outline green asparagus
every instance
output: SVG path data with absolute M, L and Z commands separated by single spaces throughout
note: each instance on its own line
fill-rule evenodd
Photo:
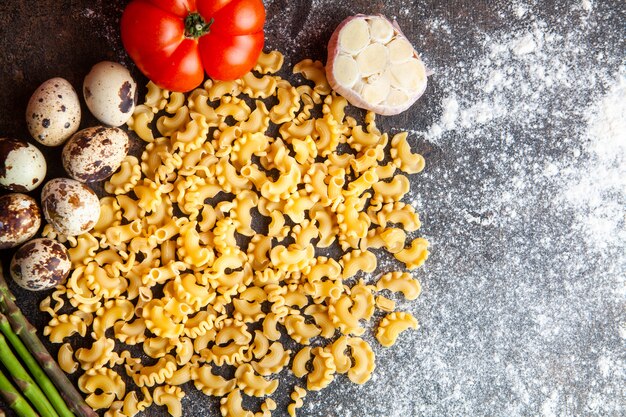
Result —
M 74 415 L 67 406 L 61 396 L 52 382 L 41 368 L 35 359 L 11 328 L 7 317 L 0 313 L 0 332 L 2 332 L 12 347 L 38 383 L 39 386 L 45 394 L 56 411 L 62 417 L 74 417 Z
M 82 397 L 75 388 L 42 343 L 37 337 L 36 330 L 28 321 L 14 302 L 14 297 L 4 279 L 1 264 L 0 267 L 0 311 L 7 317 L 13 330 L 37 360 L 46 373 L 55 384 L 68 405 L 73 412 L 80 417 L 99 417 L 84 401 Z
M 13 353 L 4 336 L 0 333 L 0 361 L 9 372 L 17 387 L 21 389 L 22 393 L 32 404 L 42 417 L 58 417 L 58 415 L 44 394 L 28 373 L 24 368 L 17 357 Z
M 0 369 L 0 395 L 13 410 L 17 413 L 19 417 L 38 417 L 37 413 L 33 409 L 30 405 L 20 394 L 3 373 Z

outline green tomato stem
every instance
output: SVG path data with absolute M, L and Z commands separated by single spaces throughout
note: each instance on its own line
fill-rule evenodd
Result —
M 210 32 L 210 26 L 214 23 L 214 19 L 212 17 L 207 23 L 204 19 L 198 12 L 192 12 L 194 13 L 189 13 L 185 19 L 185 36 L 188 38 L 196 39 Z

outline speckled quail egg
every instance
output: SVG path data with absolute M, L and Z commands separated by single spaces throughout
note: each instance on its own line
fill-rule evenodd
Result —
M 129 139 L 127 133 L 118 128 L 110 128 L 99 126 L 81 130 L 73 135 L 64 147 L 62 154 L 63 165 L 70 177 L 81 182 L 91 182 L 104 180 L 116 171 L 127 154 L 129 149 Z
M 83 94 L 87 105 L 92 114 L 102 123 L 111 126 L 120 126 L 128 121 L 133 113 L 135 105 L 135 95 L 137 87 L 129 71 L 122 65 L 118 63 L 109 61 L 103 61 L 93 66 L 91 70 L 85 78 L 83 86 Z
M 15 247 L 33 237 L 38 231 L 41 224 L 41 214 L 36 202 L 33 198 L 27 195 L 19 193 L 13 193 L 0 197 L 0 249 Z
M 100 207 L 99 200 L 95 192 L 85 185 L 75 180 L 66 178 L 56 178 L 46 183 L 43 188 L 41 200 L 43 213 L 45 218 L 54 228 L 58 233 L 68 236 L 74 236 L 79 235 L 88 231 L 97 223 L 100 213 Z
M 27 106 L 26 119 L 28 129 L 33 138 L 42 144 L 48 146 L 58 146 L 65 142 L 70 136 L 78 130 L 81 117 L 81 110 L 78 95 L 72 86 L 67 80 L 58 77 L 48 80 L 38 87 L 31 97 Z
M 12 191 L 23 192 L 31 191 L 41 184 L 45 177 L 47 168 L 46 161 L 40 150 L 32 144 L 9 138 L 0 138 L 0 186 Z
M 46 238 L 38 238 L 30 241 L 21 246 L 14 255 L 10 267 L 10 272 L 11 276 L 17 285 L 28 290 L 38 291 L 53 288 L 62 283 L 68 276 L 71 268 L 71 264 L 66 247 L 55 240 Z

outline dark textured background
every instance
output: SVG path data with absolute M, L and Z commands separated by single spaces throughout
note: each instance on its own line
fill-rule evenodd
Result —
M 299 415 L 324 417 L 435 416 L 626 415 L 624 340 L 618 329 L 625 322 L 623 280 L 625 272 L 624 240 L 599 249 L 588 245 L 569 213 L 560 211 L 552 197 L 556 190 L 538 176 L 523 179 L 531 183 L 524 205 L 512 203 L 517 213 L 516 219 L 506 218 L 509 207 L 497 207 L 485 215 L 503 219 L 479 225 L 462 217 L 488 206 L 494 193 L 480 184 L 493 184 L 493 189 L 504 190 L 515 173 L 512 167 L 523 142 L 522 163 L 539 159 L 544 155 L 566 155 L 571 147 L 583 146 L 583 137 L 562 142 L 548 120 L 532 130 L 516 129 L 514 144 L 494 140 L 500 133 L 495 129 L 475 146 L 453 133 L 445 141 L 432 143 L 417 137 L 414 146 L 427 157 L 427 170 L 412 181 L 412 198 L 421 213 L 424 225 L 422 232 L 433 244 L 432 257 L 417 274 L 425 290 L 417 302 L 400 304 L 403 309 L 413 312 L 422 323 L 419 331 L 401 337 L 397 345 L 388 350 L 376 346 L 377 364 L 376 376 L 364 386 L 355 386 L 342 376 L 320 393 L 309 393 Z M 30 95 L 40 83 L 54 76 L 66 77 L 78 91 L 90 66 L 104 59 L 117 60 L 131 66 L 118 38 L 118 19 L 126 1 L 6 0 L 0 4 L 0 135 L 28 138 L 23 114 Z M 532 22 L 512 19 L 511 2 L 478 0 L 374 1 L 359 0 L 309 1 L 267 0 L 267 46 L 284 52 L 288 67 L 306 57 L 325 60 L 326 43 L 336 24 L 354 13 L 381 13 L 395 18 L 432 67 L 455 67 L 478 58 L 485 52 L 484 36 L 514 27 L 523 28 Z M 594 1 L 584 49 L 573 53 L 569 64 L 573 68 L 604 64 L 608 73 L 616 73 L 619 61 L 592 57 L 624 56 L 624 1 Z M 424 97 L 405 114 L 379 119 L 383 132 L 392 128 L 423 131 L 439 118 L 447 80 L 433 76 Z M 570 5 L 581 2 L 533 1 L 524 3 L 557 33 L 568 34 L 578 23 L 578 16 L 572 17 Z M 218 416 L 217 400 L 207 400 L 193 389 L 184 401 L 185 415 Z M 43 295 L 15 289 L 19 304 L 40 330 L 46 319 L 36 308 Z M 425 28 L 423 22 L 445 21 L 452 30 L 444 40 Z M 561 127 L 575 131 L 582 121 L 568 118 Z M 96 124 L 83 106 L 83 127 Z M 284 394 L 275 415 L 286 415 Z M 623 195 L 611 195 L 606 200 L 623 204 Z M 146 415 L 163 415 L 163 408 L 152 407 Z M 48 161 L 59 157 L 59 150 L 47 151 Z M 557 108 L 562 98 L 555 95 L 549 106 Z M 6 267 L 12 253 L 4 252 L 1 256 Z M 471 82 L 455 86 L 460 90 L 472 87 Z M 283 384 L 292 386 L 296 379 L 286 378 Z M 581 105 L 588 105 L 590 97 L 581 97 Z M 61 175 L 57 166 L 52 168 L 52 176 Z M 141 85 L 146 80 L 134 71 Z M 493 155 L 501 159 L 496 166 Z

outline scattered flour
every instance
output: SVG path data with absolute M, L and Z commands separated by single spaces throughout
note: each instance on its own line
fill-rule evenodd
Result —
M 597 30 L 600 3 L 584 0 L 563 6 L 556 22 L 547 19 L 538 0 L 499 2 L 501 26 L 482 31 L 458 18 L 420 8 L 425 17 L 411 39 L 430 41 L 433 51 L 423 50 L 423 57 L 435 74 L 431 79 L 429 119 L 413 127 L 412 134 L 454 162 L 447 165 L 438 160 L 419 177 L 431 189 L 415 191 L 411 202 L 425 214 L 424 229 L 434 244 L 432 263 L 426 264 L 423 301 L 412 303 L 398 299 L 400 310 L 414 312 L 424 324 L 421 331 L 403 333 L 394 349 L 384 350 L 375 345 L 378 365 L 373 379 L 364 386 L 356 386 L 339 377 L 327 391 L 308 394 L 302 412 L 313 417 L 453 415 L 573 415 L 569 406 L 575 396 L 577 415 L 624 415 L 623 393 L 603 379 L 624 379 L 623 342 L 626 338 L 626 321 L 606 314 L 601 304 L 624 299 L 624 279 L 607 278 L 598 283 L 585 280 L 589 268 L 599 280 L 598 269 L 607 269 L 606 276 L 624 273 L 624 263 L 613 259 L 625 255 L 626 160 L 626 74 L 623 56 L 604 53 L 623 41 L 623 34 Z M 338 15 L 361 12 L 352 3 L 339 10 L 332 1 L 295 2 L 268 0 L 267 47 L 281 49 L 288 67 L 306 56 L 324 60 L 324 45 Z M 117 55 L 124 57 L 117 35 L 117 22 L 100 20 L 107 2 L 98 2 L 83 14 L 94 22 Z M 415 1 L 398 0 L 394 7 L 377 2 L 387 15 L 410 20 Z M 595 336 L 604 344 L 613 334 L 622 344 L 602 353 L 577 350 Z M 468 27 L 476 30 L 471 49 L 456 33 L 468 33 Z M 304 22 L 291 19 L 298 7 L 310 7 Z M 381 259 L 379 269 L 390 269 L 393 260 Z M 584 317 L 578 304 L 588 297 Z M 570 372 L 589 382 L 572 381 Z M 604 290 L 607 282 L 619 289 Z M 600 46 L 591 43 L 596 38 L 603 40 Z M 438 230 L 433 219 L 441 220 Z

